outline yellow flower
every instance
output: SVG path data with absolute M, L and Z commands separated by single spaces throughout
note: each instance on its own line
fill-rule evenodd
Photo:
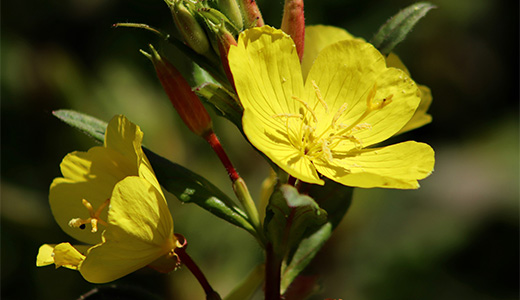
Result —
M 363 41 L 364 39 L 356 38 L 345 30 L 337 27 L 320 25 L 306 26 L 305 45 L 305 50 L 302 62 L 302 71 L 305 78 L 318 54 L 321 50 L 327 46 L 343 40 L 352 40 L 354 39 Z M 415 113 L 408 123 L 398 132 L 395 134 L 398 134 L 415 129 L 430 123 L 432 119 L 431 115 L 427 114 L 427 111 L 430 106 L 432 101 L 432 97 L 430 89 L 423 85 L 417 85 L 421 93 L 421 101 Z M 409 77 L 410 75 L 408 70 L 396 54 L 390 53 L 386 58 L 387 67 L 393 67 L 403 70 Z
M 142 150 L 141 145 L 143 134 L 139 127 L 129 121 L 123 116 L 115 116 L 108 125 L 103 146 L 95 147 L 86 152 L 74 152 L 66 156 L 60 166 L 64 177 L 56 178 L 51 185 L 49 198 L 52 211 L 56 220 L 62 229 L 77 240 L 95 246 L 72 246 L 66 242 L 56 245 L 42 245 L 37 258 L 37 266 L 53 264 L 79 270 L 85 279 L 94 283 L 102 283 L 112 281 L 150 264 L 166 255 L 171 255 L 179 243 L 173 233 L 173 222 L 163 193 L 150 164 Z
M 419 186 L 417 180 L 423 179 L 433 171 L 434 153 L 432 148 L 426 144 L 410 141 L 380 148 L 367 148 L 396 134 L 412 117 L 420 102 L 420 90 L 404 71 L 394 68 L 387 68 L 384 57 L 371 45 L 359 40 L 342 40 L 322 49 L 309 71 L 304 84 L 304 76 L 292 39 L 281 31 L 266 26 L 245 31 L 239 37 L 238 45 L 230 49 L 229 60 L 239 98 L 244 108 L 243 129 L 250 142 L 290 175 L 308 183 L 323 184 L 321 175 L 348 186 L 412 189 Z

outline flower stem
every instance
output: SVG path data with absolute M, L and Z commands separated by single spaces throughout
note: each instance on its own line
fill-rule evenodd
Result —
M 204 136 L 204 139 L 208 142 L 219 158 L 226 169 L 227 172 L 230 179 L 233 183 L 240 177 L 237 172 L 223 148 L 218 138 L 214 132 L 210 131 L 207 135 Z
M 245 182 L 237 172 L 223 148 L 218 138 L 214 132 L 212 130 L 203 138 L 208 142 L 219 158 L 226 169 L 229 177 L 232 183 L 233 189 L 242 206 L 244 207 L 251 223 L 257 232 L 259 241 L 262 241 L 263 237 L 258 211 Z
M 205 292 L 207 300 L 220 300 L 221 298 L 219 294 L 215 291 L 213 289 L 203 273 L 191 257 L 187 254 L 186 249 L 187 243 L 184 243 L 184 246 L 176 248 L 174 252 L 179 258 L 182 264 L 183 264 L 188 268 L 198 281 Z
M 274 252 L 273 245 L 270 243 L 266 245 L 266 255 L 265 278 L 265 300 L 280 300 L 280 290 L 281 274 L 281 270 L 282 260 L 279 259 Z

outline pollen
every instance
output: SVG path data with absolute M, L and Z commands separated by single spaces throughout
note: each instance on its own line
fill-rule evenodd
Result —
M 87 209 L 89 213 L 89 218 L 86 219 L 76 218 L 71 219 L 68 224 L 71 227 L 77 228 L 84 229 L 86 228 L 86 224 L 91 224 L 91 232 L 93 233 L 97 232 L 98 228 L 98 224 L 101 224 L 105 226 L 109 225 L 105 221 L 100 218 L 102 211 L 110 204 L 110 199 L 105 200 L 99 207 L 97 210 L 94 210 L 92 204 L 85 199 L 82 199 L 82 203 Z

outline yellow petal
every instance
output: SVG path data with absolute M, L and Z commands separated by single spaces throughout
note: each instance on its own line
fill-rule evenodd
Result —
M 418 85 L 421 93 L 421 101 L 418 107 L 413 116 L 410 120 L 397 134 L 399 134 L 418 128 L 427 124 L 432 121 L 432 116 L 427 113 L 432 101 L 432 97 L 431 92 L 429 88 L 423 85 Z M 397 68 L 403 70 L 406 74 L 410 76 L 410 74 L 408 70 L 398 56 L 391 52 L 386 58 L 387 66 Z
M 432 116 L 429 114 L 427 112 L 432 102 L 432 96 L 431 92 L 429 88 L 423 85 L 418 85 L 421 93 L 421 101 L 417 109 L 414 114 L 410 120 L 397 134 L 399 134 L 424 126 L 432 121 Z
M 75 270 L 77 270 L 80 264 L 81 264 L 85 257 L 82 253 L 86 252 L 90 246 L 73 246 L 69 243 L 62 243 L 58 244 L 45 244 L 40 247 L 37 257 L 37 266 L 44 266 L 52 264 L 56 264 L 56 268 L 63 267 Z
M 106 243 L 92 247 L 86 258 L 83 262 L 79 270 L 84 278 L 88 281 L 94 283 L 104 283 L 116 280 L 146 266 L 158 258 L 166 253 L 159 248 L 151 247 L 147 244 L 139 243 L 132 245 L 130 241 L 122 243 L 110 240 L 110 237 L 106 237 L 109 239 Z
M 289 174 L 299 179 L 309 183 L 323 184 L 323 182 L 319 177 L 311 161 L 300 154 L 299 150 L 290 143 L 286 128 L 276 134 L 272 134 L 266 133 L 267 130 L 262 122 L 256 119 L 254 114 L 248 114 L 243 117 L 243 124 L 249 124 L 247 132 L 244 125 L 244 129 L 251 143 L 271 159 L 276 164 Z
M 315 61 L 307 78 L 305 100 L 310 103 L 316 99 L 316 93 L 314 85 L 318 86 L 323 99 L 328 105 L 327 110 L 320 105 L 316 113 L 320 122 L 318 132 L 331 125 L 333 118 L 337 118 L 336 124 L 347 126 L 355 124 L 367 109 L 367 98 L 372 90 L 376 87 L 376 91 L 374 99 L 376 102 L 391 98 L 392 102 L 384 107 L 369 114 L 361 123 L 368 124 L 368 129 L 357 132 L 355 136 L 364 147 L 386 140 L 402 128 L 411 118 L 419 103 L 419 91 L 416 85 L 403 71 L 393 68 L 387 68 L 383 56 L 370 44 L 357 40 L 346 40 L 330 45 L 322 50 Z M 353 144 L 342 150 L 347 151 L 354 148 Z M 346 110 L 338 117 L 337 115 L 345 106 Z
M 158 246 L 162 245 L 170 239 L 173 233 L 173 221 L 163 194 L 145 179 L 138 177 L 127 177 L 116 185 L 113 192 L 110 204 L 110 209 L 108 218 L 109 228 L 118 228 L 122 230 L 127 234 L 145 242 Z
M 331 179 L 348 186 L 368 188 L 379 187 L 385 188 L 408 189 L 415 189 L 419 187 L 418 180 L 423 179 L 432 173 L 434 165 L 434 150 L 427 144 L 409 141 L 381 148 L 360 150 L 356 153 L 350 153 L 344 156 L 336 156 L 334 162 L 325 162 L 315 163 L 319 172 L 325 176 Z
M 176 247 L 176 240 L 173 234 L 173 222 L 165 200 L 163 194 L 159 191 L 148 181 L 139 177 L 128 177 L 117 184 L 112 195 L 108 220 L 109 224 L 104 233 L 104 243 L 91 249 L 82 265 L 80 270 L 85 279 L 91 282 L 100 283 L 111 281 L 130 273 L 147 265 Z
M 319 25 L 314 25 L 305 27 L 305 50 L 301 65 L 304 78 L 306 78 L 309 71 L 320 51 L 327 46 L 343 40 L 350 40 L 356 38 L 345 30 L 341 28 L 331 26 Z
M 290 144 L 288 134 L 287 118 L 296 117 L 302 104 L 293 98 L 300 98 L 303 91 L 303 82 L 298 55 L 292 39 L 282 31 L 274 29 L 268 26 L 245 30 L 239 37 L 238 45 L 230 49 L 229 55 L 230 67 L 233 74 L 238 95 L 244 109 L 243 124 L 244 132 L 252 144 L 290 174 L 299 178 L 303 178 L 311 182 L 321 182 L 309 161 L 298 159 L 299 151 Z
M 45 244 L 41 246 L 40 247 L 37 256 L 36 264 L 38 267 L 42 266 L 46 266 L 54 263 L 54 255 L 53 255 L 55 244 Z
M 74 218 L 88 219 L 89 213 L 82 203 L 82 199 L 85 199 L 91 203 L 94 209 L 96 209 L 109 198 L 116 183 L 128 175 L 137 175 L 137 166 L 133 166 L 122 156 L 118 152 L 102 147 L 95 147 L 86 152 L 73 152 L 65 157 L 60 166 L 65 178 L 56 178 L 51 185 L 49 195 L 49 200 L 52 212 L 57 222 L 66 233 L 78 240 L 90 244 L 96 244 L 101 242 L 100 234 L 102 230 L 100 230 L 96 233 L 92 233 L 89 227 L 83 230 L 77 228 L 73 228 L 68 225 L 70 220 Z M 105 210 L 101 215 L 101 219 L 106 220 L 107 214 Z
M 404 71 L 408 76 L 411 76 L 409 71 L 402 61 L 396 54 L 392 52 L 386 57 L 386 61 L 387 67 L 391 67 L 400 69 Z
M 56 268 L 61 267 L 77 270 L 79 266 L 85 257 L 84 253 L 92 246 L 83 245 L 79 245 L 73 246 L 69 243 L 61 243 L 59 244 L 45 244 L 40 247 L 37 257 L 37 266 L 47 266 L 45 265 L 55 264 Z
M 123 115 L 119 115 L 113 117 L 109 123 L 105 135 L 105 147 L 112 149 L 119 153 L 125 157 L 136 166 L 141 160 L 143 154 L 141 146 L 142 144 L 143 134 L 139 127 L 130 121 Z

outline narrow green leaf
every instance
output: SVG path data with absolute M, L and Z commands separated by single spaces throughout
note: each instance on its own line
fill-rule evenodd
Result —
M 214 107 L 215 111 L 221 116 L 226 118 L 233 123 L 241 130 L 242 126 L 241 118 L 243 109 L 238 103 L 238 101 L 229 91 L 225 89 L 220 85 L 208 82 L 194 89 L 195 93 L 201 98 Z
M 248 221 L 245 215 L 234 203 L 228 196 L 203 177 L 156 154 L 143 146 L 143 149 L 151 164 L 161 185 L 181 201 L 187 203 L 194 203 L 218 217 L 238 226 L 255 235 L 255 230 Z M 93 137 L 102 142 L 104 141 L 104 134 L 106 129 L 107 123 L 93 117 L 71 110 L 58 110 L 53 112 L 54 115 L 64 122 L 75 128 L 79 129 L 86 134 Z
M 275 191 L 271 197 L 267 209 L 264 227 L 266 228 L 267 236 L 273 245 L 274 252 L 280 259 L 284 258 L 290 249 L 298 244 L 307 230 L 315 228 L 325 223 L 327 218 L 327 213 L 309 196 L 300 194 L 295 187 L 288 185 L 281 185 Z
M 281 286 L 283 293 L 312 260 L 330 237 L 333 231 L 340 222 L 346 213 L 351 203 L 353 188 L 347 187 L 327 179 L 325 186 L 313 185 L 309 185 L 309 195 L 313 197 L 319 206 L 327 212 L 327 222 L 316 230 L 306 234 L 304 239 L 298 245 L 288 260 L 282 274 L 282 279 Z
M 382 54 L 387 55 L 393 50 L 395 46 L 401 42 L 412 29 L 418 21 L 422 18 L 432 9 L 437 7 L 427 2 L 419 2 L 408 7 L 402 10 L 391 18 L 380 28 L 371 41 L 371 42 Z
M 52 112 L 54 116 L 71 126 L 79 130 L 85 134 L 89 136 L 94 138 L 103 143 L 107 123 L 98 119 L 85 114 L 79 113 L 73 110 L 61 109 Z

